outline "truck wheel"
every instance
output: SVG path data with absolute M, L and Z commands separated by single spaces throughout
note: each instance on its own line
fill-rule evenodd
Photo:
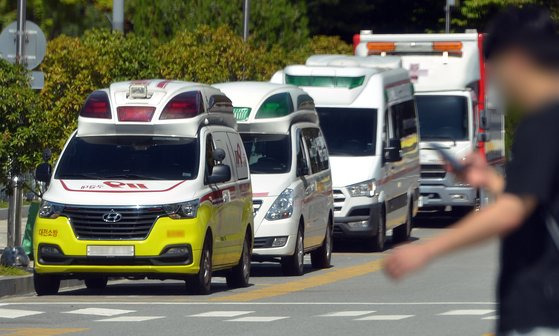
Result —
M 281 262 L 282 268 L 284 275 L 295 276 L 301 276 L 304 272 L 304 238 L 302 228 L 299 228 L 298 234 L 296 239 L 295 250 L 293 256 L 283 257 Z
M 313 267 L 322 269 L 325 268 L 329 268 L 331 265 L 331 259 L 333 246 L 332 241 L 332 224 L 330 219 L 326 229 L 324 240 L 321 247 L 311 253 L 311 262 Z
M 403 243 L 409 240 L 411 235 L 413 215 L 413 213 L 410 206 L 407 216 L 405 223 L 393 229 L 393 234 L 392 239 L 393 243 L 397 244 L 399 243 Z
M 48 275 L 42 275 L 34 272 L 33 278 L 35 291 L 37 295 L 41 296 L 46 295 L 54 295 L 58 293 L 60 286 L 60 279 L 54 276 Z
M 250 242 L 250 238 L 247 236 L 244 241 L 243 248 L 239 262 L 236 266 L 232 268 L 230 272 L 226 276 L 226 281 L 229 288 L 243 288 L 249 286 L 251 262 Z
M 371 241 L 368 244 L 371 250 L 375 252 L 383 252 L 385 248 L 386 232 L 386 218 L 384 210 L 383 210 L 379 219 L 379 224 L 377 229 L 377 233 L 373 236 Z
M 212 249 L 210 239 L 207 235 L 201 254 L 200 261 L 200 269 L 198 273 L 187 280 L 187 288 L 192 294 L 201 295 L 207 295 L 211 293 L 212 267 Z
M 99 291 L 104 289 L 107 287 L 108 279 L 107 277 L 100 277 L 98 278 L 91 278 L 85 279 L 85 285 L 88 289 L 93 290 Z

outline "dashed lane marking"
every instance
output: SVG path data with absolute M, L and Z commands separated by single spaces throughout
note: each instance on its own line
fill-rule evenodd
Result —
M 374 311 L 338 311 L 340 312 L 335 312 L 322 315 L 319 315 L 319 317 L 356 317 L 371 314 L 376 312 Z
M 482 318 L 484 320 L 496 320 L 499 318 L 496 316 L 490 316 Z
M 85 331 L 90 329 L 82 328 L 61 328 L 57 329 L 45 328 L 11 328 L 1 329 L 0 327 L 0 335 L 5 336 L 53 336 L 81 332 Z
M 41 314 L 43 314 L 43 312 L 38 311 L 24 310 L 14 309 L 10 309 L 0 308 L 0 319 L 5 318 L 9 319 L 13 319 L 23 317 Z
M 271 322 L 286 319 L 290 317 L 284 316 L 246 316 L 248 317 L 243 317 L 235 319 L 229 320 L 226 321 L 228 322 Z
M 120 317 L 116 317 L 105 319 L 97 320 L 97 322 L 139 322 L 148 321 L 152 320 L 165 318 L 165 316 L 118 316 Z
M 91 315 L 112 317 L 111 316 L 119 315 L 136 312 L 135 310 L 122 310 L 118 309 L 98 308 L 83 308 L 85 309 L 81 309 L 65 312 L 63 313 L 70 314 Z
M 190 317 L 226 317 L 230 318 L 249 314 L 254 313 L 254 311 L 210 311 L 212 312 L 208 312 L 192 315 L 188 316 Z
M 413 317 L 415 315 L 373 315 L 369 316 L 356 319 L 354 320 L 357 321 L 397 321 Z
M 443 313 L 442 313 L 438 315 L 449 316 L 479 316 L 489 314 L 494 312 L 494 310 L 484 309 L 463 309 L 461 310 L 453 310 Z

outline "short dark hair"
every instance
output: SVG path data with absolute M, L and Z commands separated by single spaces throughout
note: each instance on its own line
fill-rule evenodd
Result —
M 525 53 L 540 66 L 559 70 L 559 37 L 557 24 L 553 20 L 549 11 L 542 7 L 530 5 L 521 7 L 509 7 L 499 13 L 489 24 L 486 30 L 487 36 L 485 40 L 484 51 L 484 56 L 488 61 L 496 57 L 514 49 L 518 49 Z

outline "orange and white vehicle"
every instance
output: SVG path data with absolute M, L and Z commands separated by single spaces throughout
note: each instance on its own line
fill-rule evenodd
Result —
M 482 204 L 487 201 L 487 197 L 474 188 L 455 180 L 452 175 L 446 173 L 441 159 L 432 146 L 436 143 L 445 147 L 455 156 L 460 159 L 474 150 L 484 154 L 488 162 L 502 169 L 505 159 L 504 133 L 504 111 L 487 78 L 483 56 L 483 43 L 484 35 L 473 31 L 456 34 L 374 34 L 370 31 L 362 31 L 354 36 L 355 54 L 360 56 L 375 55 L 385 56 L 394 55 L 401 57 L 403 67 L 408 69 L 414 85 L 420 128 L 422 173 L 421 174 L 421 194 L 420 203 L 422 210 L 452 209 L 470 211 L 480 200 Z

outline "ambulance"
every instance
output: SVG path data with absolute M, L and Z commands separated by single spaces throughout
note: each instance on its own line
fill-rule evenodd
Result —
M 116 83 L 90 94 L 79 113 L 77 130 L 69 138 L 53 170 L 47 162 L 37 167 L 36 179 L 48 184 L 34 229 L 34 282 L 37 295 L 57 294 L 61 279 L 83 279 L 89 289 L 100 290 L 106 287 L 108 277 L 123 277 L 131 279 L 172 279 L 185 280 L 188 288 L 198 294 L 210 294 L 212 272 L 221 271 L 230 287 L 248 287 L 253 239 L 252 193 L 247 159 L 234 117 L 231 102 L 219 89 L 196 83 L 161 80 L 143 80 Z
M 339 55 L 319 55 L 308 58 L 305 65 L 292 65 L 276 73 L 271 81 L 275 83 L 284 83 L 300 86 L 313 98 L 330 155 L 334 197 L 334 235 L 338 237 L 364 240 L 372 249 L 380 251 L 384 249 L 387 231 L 392 230 L 392 237 L 395 242 L 402 242 L 409 239 L 412 227 L 412 220 L 416 213 L 419 193 L 419 151 L 417 118 L 412 85 L 407 71 L 401 68 L 401 60 L 397 57 L 363 57 Z
M 470 152 L 477 150 L 485 156 L 488 162 L 501 170 L 505 161 L 504 128 L 504 110 L 494 89 L 487 78 L 483 56 L 483 43 L 484 35 L 472 30 L 465 33 L 451 34 L 404 34 L 384 35 L 374 34 L 370 31 L 364 31 L 354 36 L 355 54 L 361 56 L 374 55 L 387 56 L 396 55 L 401 57 L 404 66 L 409 72 L 414 84 L 421 134 L 421 209 L 426 211 L 451 210 L 458 215 L 468 212 L 473 208 L 488 201 L 488 197 L 485 193 L 459 181 L 446 172 L 441 158 L 433 148 L 435 144 L 447 148 L 456 158 L 461 159 Z
M 332 248 L 333 210 L 332 183 L 327 146 L 318 122 L 318 118 L 312 98 L 304 91 L 295 86 L 262 82 L 238 82 L 213 85 L 232 99 L 235 115 L 248 158 L 252 177 L 254 212 L 255 220 L 254 261 L 280 261 L 285 275 L 302 275 L 304 271 L 304 253 L 310 253 L 312 266 L 318 268 L 326 268 L 330 266 Z

